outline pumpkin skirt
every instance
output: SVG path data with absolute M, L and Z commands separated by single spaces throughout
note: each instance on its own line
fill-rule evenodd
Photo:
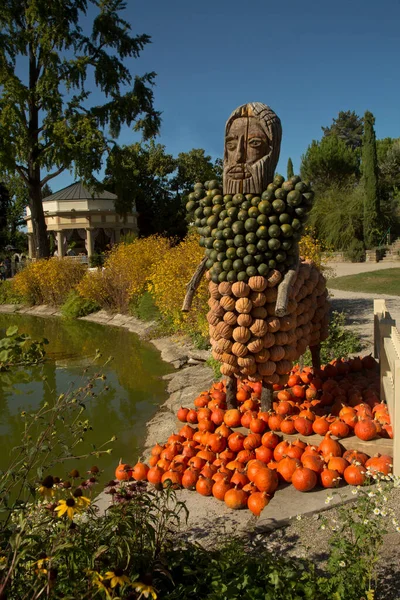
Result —
M 286 316 L 278 317 L 275 311 L 279 285 L 282 275 L 277 271 L 273 271 L 266 277 L 258 276 L 250 278 L 248 284 L 243 282 L 230 283 L 224 282 L 219 284 L 209 281 L 210 298 L 208 302 L 210 309 L 207 315 L 213 357 L 221 363 L 221 373 L 226 376 L 234 376 L 252 381 L 262 381 L 268 384 L 285 383 L 293 365 L 306 350 L 307 346 L 315 346 L 328 337 L 329 305 L 325 279 L 317 267 L 308 261 L 302 261 L 295 280 L 290 290 Z

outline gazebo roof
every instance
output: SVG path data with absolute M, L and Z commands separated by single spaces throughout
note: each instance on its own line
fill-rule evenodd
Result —
M 83 185 L 81 180 L 66 187 L 43 199 L 43 202 L 59 200 L 65 201 L 88 200 L 88 201 L 98 199 L 109 200 L 113 200 L 117 199 L 117 195 L 105 190 L 102 192 L 91 190 Z

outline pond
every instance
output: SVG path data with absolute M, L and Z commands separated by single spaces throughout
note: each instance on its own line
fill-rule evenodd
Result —
M 17 325 L 20 333 L 26 333 L 35 339 L 47 338 L 50 344 L 46 346 L 46 361 L 42 365 L 26 368 L 19 368 L 0 373 L 0 471 L 9 465 L 11 449 L 19 444 L 24 426 L 20 411 L 34 411 L 59 395 L 76 389 L 88 383 L 88 378 L 98 372 L 107 376 L 105 381 L 98 380 L 92 389 L 96 396 L 86 404 L 83 419 L 88 419 L 93 429 L 87 432 L 84 443 L 79 445 L 79 454 L 101 445 L 115 435 L 118 439 L 105 447 L 113 447 L 111 456 L 106 454 L 99 459 L 90 457 L 87 461 L 72 461 L 53 474 L 64 478 L 71 468 L 78 468 L 82 474 L 94 464 L 104 471 L 101 481 L 106 482 L 113 477 L 115 468 L 120 458 L 125 462 L 135 463 L 145 442 L 146 424 L 166 398 L 166 383 L 161 377 L 172 370 L 170 366 L 161 360 L 160 355 L 151 344 L 142 341 L 134 334 L 123 328 L 102 326 L 94 323 L 56 318 L 44 318 L 13 314 L 0 316 L 0 337 L 5 336 L 5 330 L 11 325 Z M 101 358 L 95 358 L 97 349 L 102 354 Z

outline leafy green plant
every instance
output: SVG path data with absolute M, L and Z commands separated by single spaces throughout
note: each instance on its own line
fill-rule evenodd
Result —
M 61 310 L 63 317 L 68 318 L 79 318 L 100 310 L 100 306 L 94 301 L 82 298 L 74 289 L 69 294 L 66 300 L 62 306 Z
M 206 363 L 209 366 L 213 369 L 214 376 L 216 379 L 220 379 L 222 375 L 220 370 L 221 364 L 222 363 L 211 356 L 207 359 Z
M 130 304 L 130 312 L 139 319 L 145 321 L 156 321 L 161 319 L 161 314 L 158 308 L 155 303 L 153 298 L 150 292 L 146 292 L 139 296 L 135 301 Z
M 346 358 L 350 355 L 360 351 L 362 347 L 360 340 L 354 332 L 345 327 L 346 316 L 344 312 L 332 311 L 331 318 L 329 324 L 329 336 L 325 341 L 321 343 L 321 363 L 326 364 L 337 357 Z M 306 365 L 312 365 L 311 352 L 308 349 L 303 356 L 303 363 Z
M 364 243 L 360 240 L 354 239 L 351 243 L 347 250 L 345 251 L 345 255 L 346 259 L 351 260 L 351 262 L 361 262 L 365 260 L 365 250 Z
M 13 289 L 12 281 L 4 281 L 0 283 L 0 304 L 20 304 L 24 302 L 24 298 L 19 293 Z
M 388 505 L 388 499 L 394 484 L 398 486 L 399 480 L 392 475 L 385 476 L 381 474 L 373 473 L 367 470 L 369 484 L 376 482 L 376 485 L 367 488 L 357 487 L 351 491 L 357 496 L 357 501 L 353 503 L 350 511 L 346 503 L 338 507 L 336 518 L 324 518 L 321 525 L 323 529 L 329 528 L 332 532 L 329 542 L 330 550 L 327 567 L 330 577 L 321 579 L 321 588 L 327 596 L 340 600 L 358 600 L 363 597 L 373 600 L 378 586 L 378 577 L 377 564 L 384 541 L 384 537 L 392 527 L 399 533 L 400 529 L 399 524 L 394 515 L 394 511 Z
M 175 586 L 167 596 L 169 600 L 236 600 L 294 600 L 300 598 L 312 600 L 321 600 L 327 598 L 318 589 L 318 581 L 312 563 L 275 558 L 264 547 L 248 548 L 243 539 L 225 539 L 216 549 L 208 550 L 196 544 L 184 545 L 168 555 L 171 573 Z
M 94 254 L 90 257 L 89 264 L 90 268 L 102 267 L 104 264 L 105 259 L 105 255 L 100 253 L 101 254 Z
M 0 340 L 0 370 L 4 370 L 8 369 L 12 366 L 23 365 L 32 365 L 43 361 L 45 357 L 45 351 L 44 346 L 48 344 L 48 340 L 44 338 L 38 341 L 31 338 L 28 334 L 18 333 L 18 327 L 14 325 L 9 327 L 6 332 L 6 336 Z

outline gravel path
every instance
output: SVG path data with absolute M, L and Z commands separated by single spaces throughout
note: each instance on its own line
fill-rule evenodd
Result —
M 329 288 L 330 300 L 332 310 L 346 313 L 346 324 L 360 336 L 363 347 L 363 353 L 368 353 L 373 351 L 373 303 L 374 299 L 385 299 L 387 309 L 393 318 L 400 324 L 400 297 L 377 294 L 370 294 L 337 290 Z

